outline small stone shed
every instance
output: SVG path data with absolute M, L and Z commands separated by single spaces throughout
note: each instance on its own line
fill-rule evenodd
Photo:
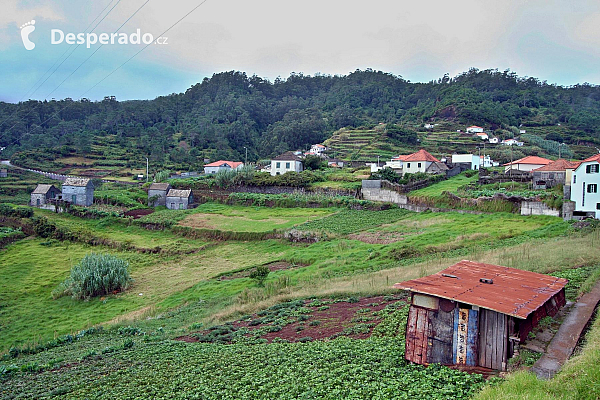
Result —
M 168 183 L 154 183 L 149 186 L 148 192 L 149 206 L 157 207 L 158 206 L 166 206 L 166 198 L 167 194 L 171 189 L 171 185 Z M 151 199 L 155 199 L 152 204 L 150 204 Z
M 405 359 L 416 363 L 427 365 L 432 363 L 478 367 L 506 371 L 508 359 L 514 354 L 516 346 L 527 338 L 527 334 L 546 316 L 554 316 L 565 303 L 565 286 L 568 280 L 542 274 L 506 267 L 463 260 L 447 269 L 432 275 L 395 284 L 395 288 L 411 291 L 411 301 L 406 332 L 406 344 Z
M 166 196 L 166 205 L 168 209 L 188 209 L 193 203 L 193 195 L 191 190 L 186 190 L 170 189 Z
M 49 184 L 38 184 L 37 186 L 31 194 L 30 205 L 36 207 L 42 207 L 48 203 L 48 200 L 61 198 L 61 194 L 60 190 L 53 185 Z
M 63 182 L 62 188 L 63 200 L 79 206 L 89 206 L 93 204 L 94 188 L 92 181 L 87 178 L 81 178 L 69 177 Z

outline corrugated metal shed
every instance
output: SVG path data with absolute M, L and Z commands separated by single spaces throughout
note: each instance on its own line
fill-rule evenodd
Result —
M 395 288 L 426 294 L 477 306 L 522 319 L 526 319 L 529 315 L 544 304 L 564 287 L 568 281 L 564 279 L 527 271 L 506 267 L 464 260 L 444 270 L 432 275 L 395 284 Z

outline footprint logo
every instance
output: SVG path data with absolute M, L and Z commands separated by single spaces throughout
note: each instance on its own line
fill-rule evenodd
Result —
M 24 46 L 27 50 L 32 50 L 35 48 L 35 44 L 31 40 L 30 42 L 29 36 L 35 29 L 35 20 L 31 20 L 31 21 L 24 24 L 20 27 L 21 32 L 21 36 Z

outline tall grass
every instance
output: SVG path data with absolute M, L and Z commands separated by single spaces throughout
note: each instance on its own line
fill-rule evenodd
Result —
M 75 299 L 82 299 L 111 293 L 115 291 L 120 291 L 126 289 L 132 280 L 128 271 L 128 262 L 112 255 L 106 254 L 89 253 L 80 262 L 71 269 L 70 276 L 53 291 L 53 297 L 56 298 L 68 295 Z

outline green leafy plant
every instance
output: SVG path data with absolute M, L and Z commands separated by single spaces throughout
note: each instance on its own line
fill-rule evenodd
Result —
M 256 281 L 259 286 L 264 286 L 264 283 L 266 279 L 270 272 L 269 268 L 261 265 L 262 266 L 258 266 L 250 273 L 250 278 Z
M 128 271 L 128 262 L 112 255 L 91 253 L 87 255 L 76 265 L 71 270 L 70 276 L 53 291 L 53 297 L 56 298 L 66 295 L 70 295 L 75 299 L 82 299 L 111 293 L 127 289 L 132 280 Z

